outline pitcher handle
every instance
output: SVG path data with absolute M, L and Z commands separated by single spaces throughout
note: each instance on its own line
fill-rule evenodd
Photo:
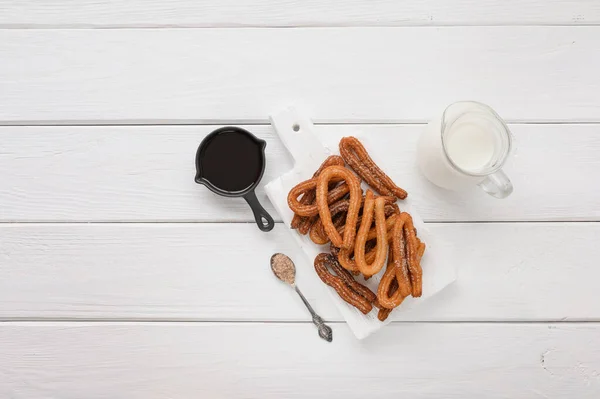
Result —
M 496 198 L 502 199 L 508 197 L 513 191 L 513 186 L 510 180 L 507 176 L 502 170 L 498 170 L 498 171 L 492 174 L 487 176 L 486 179 L 479 183 L 479 186 L 487 193 L 492 196 Z

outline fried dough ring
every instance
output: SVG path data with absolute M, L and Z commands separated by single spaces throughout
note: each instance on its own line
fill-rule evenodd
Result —
M 423 256 L 426 249 L 426 244 L 420 241 L 418 250 L 418 254 L 419 262 L 422 257 Z
M 399 287 L 398 292 L 399 290 L 401 296 L 405 297 L 411 294 L 412 290 L 412 283 L 410 279 L 408 265 L 408 260 L 406 254 L 406 242 L 403 228 L 405 227 L 407 221 L 411 216 L 407 213 L 402 213 L 399 217 L 396 225 L 394 226 L 392 242 L 392 255 L 396 272 L 395 272 L 397 283 Z
M 396 272 L 395 259 L 389 258 L 387 268 L 379 284 L 377 293 L 379 302 L 383 308 L 393 309 L 402 303 L 406 296 L 401 295 L 396 276 Z
M 380 308 L 378 312 L 378 319 L 382 322 L 386 320 L 389 316 L 391 313 L 393 309 L 381 308 Z
M 402 199 L 407 198 L 407 192 L 395 184 L 374 162 L 360 141 L 354 137 L 344 137 L 340 142 L 339 147 L 341 156 L 348 165 L 364 180 L 377 192 L 382 195 L 392 195 Z
M 398 287 L 398 281 L 396 277 L 396 268 L 393 261 L 390 261 L 388 266 L 380 282 L 378 289 L 378 300 L 382 307 L 392 309 L 398 306 L 402 303 L 406 296 L 401 295 L 400 289 L 392 290 L 392 283 Z
M 411 294 L 410 290 L 407 295 L 401 295 L 398 293 L 398 274 L 396 274 L 396 278 L 392 278 L 387 289 L 386 286 L 389 280 L 388 269 L 384 275 L 385 281 L 383 277 L 378 288 L 378 300 L 381 306 L 378 315 L 378 319 L 383 322 L 389 315 L 394 308 L 400 305 L 405 297 Z M 417 239 L 419 243 L 417 251 L 417 260 L 419 263 L 426 249 L 426 244 Z M 404 240 L 403 231 L 400 231 L 400 236 Z M 398 301 L 393 303 L 388 303 L 387 300 Z M 401 222 L 396 225 L 397 226 L 403 225 L 405 223 Z M 406 258 L 404 258 L 404 267 L 406 267 Z M 397 302 L 397 306 L 391 307 L 386 307 L 395 305 Z M 397 295 L 403 298 L 402 299 L 398 299 Z M 388 268 L 390 268 L 391 264 L 388 264 Z M 390 255 L 391 259 L 392 255 Z
M 309 217 L 301 216 L 295 213 L 291 223 L 291 229 L 296 229 L 303 235 L 307 234 L 310 228 L 316 220 L 316 216 Z M 324 161 L 313 175 L 315 179 L 326 167 L 334 165 L 344 166 L 344 162 L 341 156 L 334 155 L 330 156 Z M 316 197 L 316 190 L 311 190 L 302 195 L 299 201 L 300 205 L 305 205 L 314 204 Z
M 357 274 L 360 272 L 356 264 L 356 260 L 353 258 L 354 254 L 353 250 L 340 249 L 336 247 L 331 247 L 333 248 L 332 253 L 336 255 L 340 264 L 347 270 Z M 376 245 L 369 245 L 369 240 L 365 248 L 366 254 L 365 259 L 368 264 L 374 263 L 377 254 Z M 367 279 L 371 276 L 365 276 L 365 279 Z
M 337 258 L 342 267 L 349 271 L 354 272 L 358 272 L 358 268 L 355 261 L 351 259 L 351 255 L 350 250 L 343 249 L 339 249 L 339 254 L 338 252 Z
M 406 242 L 408 266 L 412 288 L 412 297 L 420 297 L 422 294 L 422 269 L 420 263 L 419 250 L 421 249 L 415 231 L 412 218 L 409 214 L 403 226 Z M 423 245 L 422 252 L 424 252 L 425 248 Z
M 349 250 L 341 249 L 330 244 L 330 250 L 333 255 L 337 258 L 339 263 L 347 270 L 351 272 L 356 275 L 360 273 L 356 265 L 355 259 L 353 259 L 354 255 L 353 249 Z M 365 258 L 368 263 L 372 263 L 375 259 L 376 252 L 375 250 L 376 244 L 371 240 L 365 245 L 365 249 L 366 253 Z
M 343 199 L 334 203 L 329 206 L 330 211 L 333 222 L 338 232 L 342 235 L 343 224 L 345 223 L 345 214 L 348 210 L 350 201 L 347 199 Z M 321 220 L 317 215 L 317 219 L 310 229 L 310 237 L 313 242 L 318 245 L 323 245 L 330 241 L 325 231 Z
M 388 220 L 392 215 L 397 214 L 401 214 L 396 204 L 386 204 L 389 198 L 394 198 L 396 197 L 383 196 L 380 198 L 384 198 L 386 202 L 384 209 L 384 213 L 386 218 L 386 225 L 388 225 Z M 369 237 L 367 241 L 376 237 L 376 228 L 371 228 L 369 231 Z M 362 215 L 359 215 L 357 220 L 357 224 L 359 227 L 362 223 Z M 345 230 L 345 226 L 341 226 L 338 231 L 342 236 Z M 375 199 L 379 198 L 379 196 L 375 196 Z M 363 208 L 360 209 L 363 210 Z
M 330 166 L 323 170 L 318 178 L 316 196 L 318 211 L 326 233 L 332 243 L 337 246 L 348 249 L 354 245 L 354 241 L 356 234 L 356 226 L 360 205 L 362 198 L 362 192 L 359 179 L 349 170 L 340 166 Z M 328 183 L 334 179 L 344 180 L 350 192 L 349 205 L 346 220 L 346 226 L 343 238 L 337 231 L 332 221 L 331 214 L 328 201 L 330 192 L 328 194 Z
M 393 228 L 395 224 L 398 217 L 398 216 L 399 215 L 394 213 L 389 216 L 385 220 L 386 229 L 388 233 L 388 242 L 390 241 L 391 237 L 390 232 Z M 369 231 L 367 235 L 367 241 L 374 240 L 377 236 L 377 227 L 372 227 Z
M 406 213 L 404 213 L 397 219 L 392 232 L 392 245 L 390 249 L 390 255 L 387 268 L 379 284 L 377 292 L 379 302 L 384 308 L 392 309 L 400 305 L 406 296 L 411 295 L 411 283 L 408 274 L 408 269 L 406 264 L 405 247 L 405 243 L 403 233 L 403 228 L 406 221 Z M 397 289 L 392 291 L 392 285 L 396 285 Z
M 381 306 L 377 306 L 379 307 L 378 315 L 378 319 L 383 322 L 384 321 L 385 321 L 393 310 L 394 309 L 389 309 Z M 398 287 L 397 282 L 398 281 L 394 279 L 390 285 L 389 289 L 390 289 L 388 295 L 391 296 L 394 294 Z M 425 250 L 425 244 L 421 243 L 419 247 L 419 254 L 422 256 Z
M 311 228 L 318 219 L 318 216 L 306 217 L 302 217 L 295 214 L 295 216 L 297 216 L 302 219 L 300 223 L 297 228 L 297 230 L 301 235 L 305 235 L 309 232 Z
M 291 189 L 288 195 L 288 207 L 296 214 L 302 216 L 309 217 L 318 215 L 319 213 L 318 207 L 316 203 L 305 205 L 301 204 L 298 197 L 316 189 L 318 178 L 313 178 L 300 183 Z M 331 190 L 327 192 L 327 204 L 331 204 L 344 197 L 348 193 L 350 189 L 346 183 L 342 183 Z M 340 181 L 340 179 L 332 179 L 332 182 Z M 345 169 L 345 168 L 338 166 L 333 167 Z
M 341 249 L 332 245 L 330 247 L 331 253 L 337 256 L 340 264 L 347 270 L 353 272 L 358 272 L 358 268 L 355 259 L 351 259 L 354 253 L 353 250 L 349 250 Z M 375 260 L 377 251 L 370 247 L 369 243 L 377 237 L 377 227 L 373 227 L 369 232 L 367 236 L 367 243 L 365 246 L 365 253 L 366 251 L 365 259 L 368 264 L 372 264 Z M 386 220 L 386 228 L 388 231 L 388 242 L 392 236 L 390 231 L 393 227 L 398 216 L 398 214 L 392 213 Z
M 369 300 L 362 295 L 358 293 L 345 282 L 345 277 L 336 276 L 330 273 L 328 268 L 330 267 L 334 268 L 337 262 L 333 256 L 325 253 L 321 253 L 315 258 L 314 265 L 316 271 L 321 280 L 330 287 L 334 288 L 340 297 L 345 301 L 359 310 L 364 314 L 368 314 L 372 310 L 373 306 Z
M 344 199 L 336 202 L 329 207 L 334 225 L 336 228 L 339 234 L 343 236 L 345 219 L 345 212 L 347 212 L 349 205 L 349 200 Z M 318 245 L 323 245 L 329 242 L 329 238 L 325 233 L 321 219 L 317 217 L 317 219 L 311 227 L 310 230 L 310 237 L 313 242 Z M 393 225 L 393 219 L 390 220 L 390 216 L 400 212 L 397 206 L 397 204 L 393 203 L 396 199 L 395 197 L 385 196 L 386 205 L 385 206 L 386 224 L 388 227 L 388 231 Z M 369 233 L 367 241 L 376 237 L 376 229 L 372 228 Z M 356 223 L 360 225 L 362 218 L 360 215 Z
M 350 272 L 344 269 L 336 260 L 329 265 L 336 275 L 343 280 L 345 284 L 346 284 L 357 293 L 367 299 L 370 303 L 379 305 L 376 294 L 372 292 L 369 288 L 363 285 L 356 281 Z
M 382 322 L 386 320 L 392 311 L 394 309 L 390 309 L 383 307 L 380 303 L 378 314 L 378 319 Z M 397 280 L 394 279 L 390 285 L 389 288 L 388 296 L 392 296 L 397 291 L 398 287 Z
M 368 190 L 366 196 L 363 210 L 362 221 L 357 235 L 354 253 L 357 267 L 362 274 L 367 277 L 375 275 L 382 269 L 386 259 L 388 251 L 388 245 L 386 224 L 385 215 L 385 201 L 382 197 L 375 199 L 372 191 Z M 375 259 L 372 263 L 367 263 L 365 256 L 365 246 L 370 228 L 372 223 L 374 213 L 375 215 L 375 225 L 377 232 L 377 243 Z
M 327 244 L 330 240 L 325 231 L 321 220 L 317 215 L 315 223 L 311 227 L 309 236 L 311 240 L 314 243 L 318 245 L 323 245 Z M 338 232 L 343 236 L 343 229 L 345 221 L 345 214 L 339 214 L 337 215 L 332 215 L 333 224 Z

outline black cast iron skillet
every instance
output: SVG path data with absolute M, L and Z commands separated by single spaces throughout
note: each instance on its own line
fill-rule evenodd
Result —
M 255 194 L 255 189 L 262 177 L 266 166 L 265 153 L 266 142 L 258 138 L 251 133 L 241 128 L 235 127 L 223 127 L 212 132 L 201 142 L 196 155 L 196 182 L 205 186 L 216 194 L 227 197 L 243 197 L 252 209 L 258 228 L 264 232 L 272 230 L 274 226 L 274 220 L 260 204 Z

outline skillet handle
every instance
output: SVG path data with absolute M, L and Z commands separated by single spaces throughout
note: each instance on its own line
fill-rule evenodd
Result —
M 256 223 L 261 231 L 267 232 L 272 230 L 274 226 L 274 220 L 270 215 L 262 206 L 258 200 L 253 189 L 243 197 L 253 211 Z

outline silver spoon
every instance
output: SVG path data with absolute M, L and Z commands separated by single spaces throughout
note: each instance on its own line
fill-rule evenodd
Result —
M 311 314 L 313 323 L 318 327 L 318 332 L 320 337 L 328 342 L 332 342 L 332 329 L 324 323 L 323 319 L 318 315 L 316 313 L 308 302 L 295 283 L 295 266 L 292 260 L 284 254 L 280 253 L 276 253 L 271 258 L 270 262 L 273 273 L 282 281 L 288 284 L 294 288 Z

